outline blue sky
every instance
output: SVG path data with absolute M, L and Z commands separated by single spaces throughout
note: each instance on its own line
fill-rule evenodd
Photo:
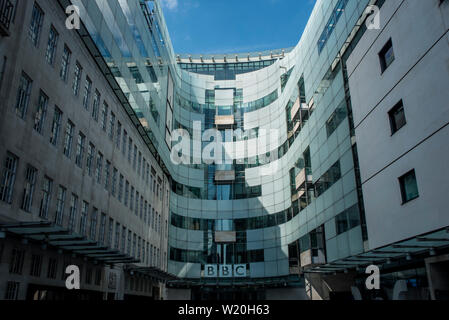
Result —
M 207 54 L 218 53 L 233 53 L 259 51 L 291 47 L 297 44 L 315 4 L 315 0 L 161 0 L 165 17 L 173 44 L 175 53 Z

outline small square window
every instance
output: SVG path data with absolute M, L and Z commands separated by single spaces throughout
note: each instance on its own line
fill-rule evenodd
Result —
M 399 130 L 404 126 L 407 124 L 404 109 L 403 102 L 401 99 L 388 113 L 390 121 L 391 130 L 392 134 L 396 133 Z
M 381 68 L 382 73 L 390 66 L 395 59 L 393 48 L 392 41 L 390 38 L 379 53 Z
M 413 169 L 401 177 L 399 179 L 403 204 L 404 204 L 419 197 L 419 195 L 416 177 L 415 170 Z

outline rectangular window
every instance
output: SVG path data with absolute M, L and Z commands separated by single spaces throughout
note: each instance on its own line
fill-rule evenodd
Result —
M 130 209 L 132 213 L 134 209 L 134 188 L 135 187 L 131 186 L 130 202 Z
M 0 201 L 7 202 L 5 203 L 11 204 L 12 200 L 15 182 L 18 163 L 18 158 L 14 155 L 8 152 L 4 163 L 3 174 L 1 183 L 0 188 Z
M 109 218 L 108 231 L 107 241 L 107 245 L 110 247 L 112 247 L 113 243 L 113 232 L 114 220 L 111 218 Z
M 133 168 L 136 172 L 137 160 L 137 147 L 138 146 L 134 145 L 133 161 Z
M 95 152 L 95 146 L 91 143 L 89 143 L 88 149 L 86 162 L 86 166 L 87 172 L 89 176 L 92 176 L 93 170 L 93 164 Z
M 419 197 L 419 195 L 416 177 L 415 171 L 414 169 L 399 178 L 400 185 L 403 205 L 404 204 L 415 199 Z
M 56 279 L 57 272 L 57 268 L 58 260 L 54 258 L 49 258 L 47 273 L 47 278 L 52 279 Z
M 33 125 L 34 130 L 40 134 L 42 134 L 42 132 L 46 116 L 49 98 L 41 89 L 39 96 L 36 111 L 34 118 L 34 127 Z
M 111 194 L 114 198 L 116 195 L 116 189 L 118 174 L 118 170 L 115 168 L 113 168 L 112 180 L 111 185 Z
M 92 240 L 96 240 L 97 221 L 98 217 L 98 209 L 94 208 L 93 209 L 91 214 L 90 231 L 90 239 Z
M 35 2 L 33 7 L 31 21 L 29 29 L 29 36 L 34 46 L 37 47 L 38 45 L 39 40 L 43 22 L 44 17 L 44 13 L 43 11 L 36 2 Z
M 101 215 L 100 225 L 99 234 L 99 242 L 100 244 L 104 244 L 104 240 L 106 223 L 106 215 L 107 214 L 103 213 Z
M 128 145 L 128 161 L 131 165 L 132 149 L 132 145 L 133 143 L 132 138 L 129 138 Z
M 127 180 L 125 186 L 125 190 L 124 205 L 126 206 L 128 205 L 129 193 L 129 186 L 130 186 L 128 181 Z
M 61 110 L 57 107 L 55 106 L 54 114 L 51 131 L 50 143 L 55 146 L 57 145 L 59 137 L 61 126 L 62 118 L 62 114 Z
M 13 274 L 22 274 L 23 267 L 25 254 L 25 250 L 21 250 L 17 248 L 14 248 L 12 252 L 12 253 L 9 272 Z
M 69 69 L 71 56 L 72 54 L 70 49 L 65 44 L 63 53 L 62 58 L 60 73 L 60 77 L 65 83 L 67 80 Z
M 99 112 L 99 106 L 101 98 L 101 95 L 98 90 L 96 90 L 94 96 L 93 106 L 92 113 L 92 118 L 96 121 L 98 122 Z
M 127 248 L 126 253 L 129 255 L 131 255 L 131 248 L 132 234 L 131 230 L 128 230 Z
M 78 206 L 78 197 L 74 194 L 73 193 L 71 198 L 70 205 L 70 210 L 69 215 L 68 228 L 71 232 L 75 231 L 77 216 L 78 210 L 77 212 Z
M 120 248 L 122 252 L 125 252 L 126 240 L 126 228 L 124 225 L 122 228 L 121 241 Z
M 381 66 L 381 71 L 382 73 L 392 64 L 395 59 L 393 48 L 392 41 L 390 38 L 379 53 L 379 57 Z
M 66 157 L 71 158 L 72 149 L 74 130 L 74 125 L 69 119 L 66 126 L 65 134 L 64 145 L 64 147 L 63 152 Z
M 55 217 L 55 224 L 59 226 L 62 226 L 64 213 L 65 201 L 66 194 L 66 190 L 64 187 L 60 186 L 59 186 L 57 199 L 57 203 Z
M 42 266 L 42 256 L 40 255 L 34 255 L 33 253 L 31 260 L 30 275 L 36 277 L 40 277 Z
M 86 76 L 84 91 L 83 102 L 83 107 L 87 110 L 89 110 L 89 106 L 90 98 L 92 87 L 92 82 L 88 76 Z M 81 75 L 80 76 L 81 78 Z
M 99 152 L 98 151 L 96 166 L 96 180 L 98 184 L 101 184 L 102 175 L 103 165 L 103 155 Z
M 31 92 L 32 85 L 32 81 L 31 79 L 26 73 L 22 72 L 18 90 L 16 103 L 15 107 L 16 113 L 20 118 L 25 119 L 29 103 Z
M 112 112 L 111 112 L 109 128 L 109 137 L 112 142 L 114 138 L 115 124 L 116 118 L 114 113 Z
M 105 190 L 108 190 L 109 188 L 110 173 L 111 169 L 111 163 L 108 161 L 106 161 L 105 169 L 105 173 L 104 186 Z
M 27 212 L 31 212 L 32 205 L 37 175 L 37 169 L 29 165 L 27 165 L 27 167 L 25 177 L 25 182 L 22 201 L 21 209 Z
M 72 87 L 72 91 L 75 96 L 78 96 L 80 87 L 80 85 L 82 74 L 83 69 L 80 63 L 78 62 L 76 62 L 75 67 L 74 77 Z M 83 106 L 85 106 L 84 104 L 84 100 L 87 99 L 88 101 L 88 96 L 84 98 L 83 99 Z M 87 92 L 90 96 L 90 91 L 89 86 Z
M 123 156 L 126 156 L 126 149 L 127 135 L 127 131 L 125 130 L 123 131 L 122 152 Z
M 86 236 L 86 230 L 88 214 L 89 203 L 88 203 L 85 201 L 83 201 L 81 212 L 79 228 L 79 232 L 82 236 Z
M 18 300 L 19 289 L 20 287 L 20 282 L 12 281 L 8 281 L 6 287 L 5 296 L 5 300 Z
M 392 135 L 402 128 L 402 127 L 406 125 L 405 111 L 404 110 L 403 102 L 401 99 L 388 113 L 390 122 L 391 130 Z
M 114 247 L 117 251 L 119 249 L 120 237 L 120 233 L 121 227 L 120 223 L 117 222 L 115 228 L 115 234 L 114 243 Z
M 119 120 L 117 123 L 116 138 L 116 145 L 119 150 L 120 150 L 121 146 L 120 147 L 121 139 L 122 129 L 122 125 Z
M 139 150 L 138 157 L 137 172 L 137 173 L 140 177 L 141 172 L 142 156 L 141 152 Z
M 52 25 L 49 32 L 49 37 L 46 52 L 46 61 L 51 65 L 53 65 L 56 52 L 59 35 L 53 25 Z
M 76 154 L 75 159 L 75 163 L 78 167 L 82 168 L 83 166 L 84 155 L 85 149 L 86 137 L 81 133 L 83 132 L 79 132 L 77 142 Z
M 42 192 L 40 207 L 39 213 L 39 217 L 46 219 L 48 218 L 48 213 L 51 201 L 52 191 L 53 185 L 53 181 L 49 178 L 45 176 L 43 181 Z
M 106 102 L 104 102 L 103 105 L 102 109 L 101 126 L 102 130 L 106 132 L 107 126 L 107 122 L 108 106 Z

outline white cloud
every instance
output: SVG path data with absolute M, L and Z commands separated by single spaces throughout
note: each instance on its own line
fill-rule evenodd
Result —
M 170 10 L 176 10 L 178 6 L 178 0 L 161 0 L 163 6 L 169 9 Z

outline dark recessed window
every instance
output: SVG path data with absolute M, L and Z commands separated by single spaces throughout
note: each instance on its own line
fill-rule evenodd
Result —
M 379 53 L 379 56 L 381 65 L 381 69 L 382 73 L 390 66 L 395 59 L 393 48 L 392 41 L 390 38 Z
M 392 134 L 396 133 L 399 130 L 404 126 L 406 125 L 406 119 L 404 109 L 403 102 L 401 99 L 388 113 L 390 121 L 391 130 Z
M 410 201 L 419 197 L 419 195 L 416 177 L 415 170 L 413 169 L 401 177 L 399 179 L 403 204 L 404 204 Z

